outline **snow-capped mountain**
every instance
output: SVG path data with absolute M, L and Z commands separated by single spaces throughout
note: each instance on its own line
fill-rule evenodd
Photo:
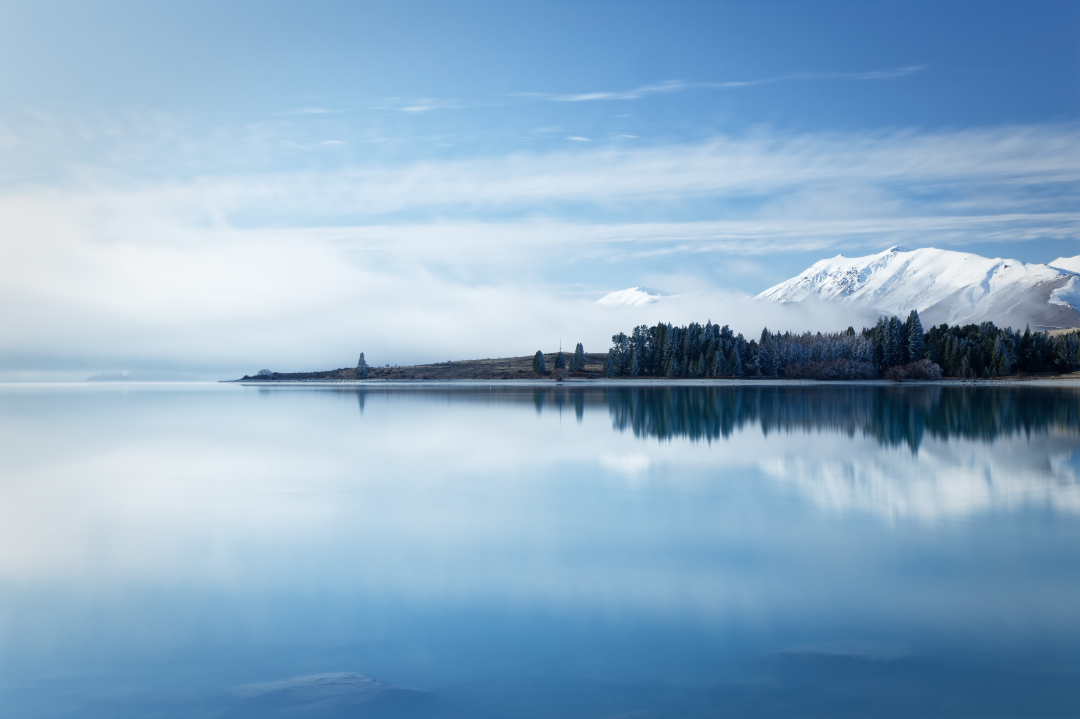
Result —
M 961 324 L 990 320 L 1002 326 L 1080 327 L 1080 257 L 1062 258 L 1049 265 L 1023 263 L 1013 259 L 987 258 L 974 254 L 927 248 L 909 251 L 898 246 L 877 254 L 856 258 L 837 257 L 817 262 L 801 274 L 758 295 L 758 299 L 784 303 L 818 300 L 886 314 L 905 315 L 912 309 L 919 311 L 925 325 L 938 323 Z
M 597 304 L 609 306 L 638 306 L 656 302 L 675 296 L 663 291 L 646 287 L 633 287 L 628 289 L 609 293 L 597 301 Z

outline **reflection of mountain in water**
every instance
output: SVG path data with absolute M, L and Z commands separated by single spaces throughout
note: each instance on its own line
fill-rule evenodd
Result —
M 990 443 L 962 438 L 950 440 L 928 438 L 917 454 L 885 448 L 874 451 L 839 451 L 834 442 L 799 447 L 798 451 L 781 451 L 758 462 L 765 474 L 793 486 L 817 504 L 839 511 L 862 509 L 894 517 L 916 517 L 926 519 L 967 515 L 987 509 L 1007 510 L 1025 506 L 1049 507 L 1059 511 L 1080 512 L 1080 477 L 1074 465 L 1080 440 L 1075 434 L 1064 435 L 1054 430 L 1047 433 L 1013 434 Z
M 608 402 L 614 426 L 640 437 L 706 439 L 726 438 L 744 427 L 760 426 L 765 435 L 779 431 L 798 434 L 829 431 L 872 439 L 878 447 L 871 449 L 844 441 L 776 442 L 758 464 L 765 473 L 799 491 L 819 505 L 838 511 L 866 510 L 892 517 L 936 518 L 968 515 L 977 511 L 1037 505 L 1061 511 L 1080 512 L 1080 473 L 1077 460 L 1080 443 L 1080 393 L 1068 388 L 997 387 L 781 386 L 754 386 L 645 389 L 621 388 L 608 390 Z
M 633 431 L 635 436 L 668 439 L 679 437 L 708 441 L 725 437 L 748 424 L 758 424 L 765 434 L 776 431 L 835 431 L 872 437 L 885 446 L 906 445 L 916 451 L 927 437 L 976 439 L 988 441 L 1017 434 L 1045 433 L 1051 429 L 1080 436 L 1080 393 L 1072 390 L 1023 387 L 857 386 L 765 386 L 731 386 L 644 388 L 624 387 L 604 389 L 615 429 Z

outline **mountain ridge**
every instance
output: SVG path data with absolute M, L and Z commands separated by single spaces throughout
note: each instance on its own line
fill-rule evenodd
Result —
M 992 321 L 999 325 L 1051 329 L 1080 326 L 1080 256 L 1055 260 L 1052 264 L 1024 263 L 1014 259 L 988 258 L 976 254 L 929 248 L 910 250 L 895 246 L 877 254 L 854 258 L 839 256 L 818 261 L 802 273 L 759 294 L 755 299 L 785 304 L 798 302 L 817 301 L 892 315 L 903 315 L 915 308 L 928 324 L 963 324 Z

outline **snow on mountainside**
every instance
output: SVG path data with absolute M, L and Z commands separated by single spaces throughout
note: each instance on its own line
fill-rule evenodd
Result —
M 611 306 L 639 306 L 655 302 L 675 296 L 663 291 L 646 287 L 635 287 L 609 293 L 596 302 L 596 304 Z
M 989 320 L 1002 326 L 1051 328 L 1080 326 L 1080 275 L 1059 265 L 1080 266 L 1080 258 L 1062 259 L 1053 265 L 1027 264 L 1011 259 L 990 259 L 974 254 L 927 248 L 908 251 L 898 246 L 878 254 L 857 258 L 838 257 L 817 262 L 801 274 L 758 295 L 758 299 L 784 303 L 818 300 L 886 314 L 905 315 L 912 309 L 918 310 L 925 324 L 964 324 Z
M 1050 266 L 1071 272 L 1080 274 L 1080 255 L 1068 258 L 1061 257 L 1050 263 Z

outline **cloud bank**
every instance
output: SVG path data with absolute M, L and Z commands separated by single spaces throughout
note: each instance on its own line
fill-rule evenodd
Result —
M 0 369 L 8 379 L 46 372 L 85 373 L 156 367 L 172 371 L 249 372 L 264 367 L 282 371 L 352 364 L 360 351 L 379 364 L 524 354 L 582 340 L 590 351 L 604 350 L 611 334 L 642 322 L 714 319 L 756 336 L 764 323 L 775 329 L 833 329 L 859 320 L 819 311 L 797 318 L 747 304 L 748 295 L 768 285 L 733 292 L 708 267 L 739 267 L 795 250 L 826 255 L 851 248 L 1077 238 L 1080 216 L 1070 201 L 1080 180 L 1080 131 L 1070 124 L 933 132 L 720 136 L 695 144 L 618 148 L 585 142 L 570 150 L 420 162 L 359 164 L 320 170 L 236 173 L 174 178 L 146 177 L 117 166 L 75 164 L 45 183 L 7 183 L 0 193 Z M 592 303 L 606 292 L 643 283 L 692 294 L 686 301 L 613 313 Z M 10 135 L 0 153 L 18 161 L 27 139 Z

